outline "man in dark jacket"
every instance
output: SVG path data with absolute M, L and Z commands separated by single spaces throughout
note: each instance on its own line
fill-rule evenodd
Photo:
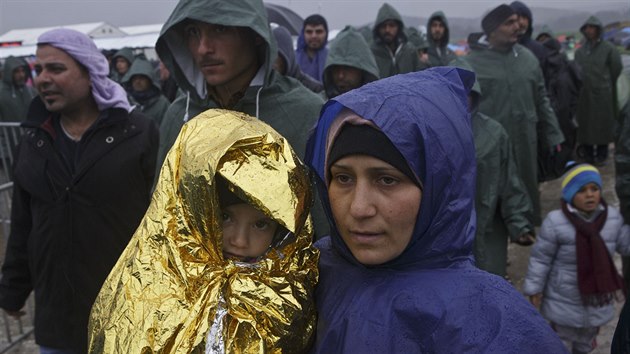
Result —
M 541 138 L 545 148 L 549 149 L 563 142 L 564 138 L 549 102 L 541 69 L 537 60 L 529 50 L 517 43 L 518 29 L 517 16 L 511 7 L 503 4 L 489 12 L 482 20 L 482 27 L 485 34 L 467 57 L 468 61 L 475 71 L 484 94 L 480 101 L 479 111 L 499 121 L 504 127 L 513 143 L 518 174 L 522 179 L 532 200 L 533 211 L 527 218 L 535 225 L 539 225 L 541 221 L 539 200 L 537 166 L 537 141 Z M 537 122 L 540 122 L 541 132 L 537 133 Z M 484 43 L 483 38 L 488 38 Z
M 404 31 L 404 24 L 400 15 L 391 5 L 385 3 L 379 10 L 373 30 L 373 41 L 371 45 L 372 52 L 379 68 L 380 78 L 384 78 L 399 74 L 417 71 L 424 68 L 420 63 L 415 47 L 408 41 Z
M 326 95 L 329 99 L 373 81 L 378 80 L 379 76 L 378 68 L 368 45 L 361 34 L 353 28 L 349 26 L 340 32 L 331 43 L 324 71 L 324 86 L 326 91 Z
M 25 119 L 28 107 L 32 99 L 36 94 L 32 88 L 26 85 L 27 80 L 30 76 L 30 68 L 24 59 L 10 56 L 5 60 L 4 71 L 0 85 L 0 122 L 20 122 Z
M 437 11 L 431 15 L 427 23 L 427 28 L 428 34 L 427 38 L 429 46 L 428 48 L 429 66 L 446 66 L 457 57 L 454 52 L 447 47 L 450 39 L 450 33 L 448 23 L 445 14 L 441 11 Z
M 108 78 L 108 63 L 91 39 L 82 33 L 68 29 L 55 29 L 42 34 L 38 40 L 35 84 L 40 96 L 32 101 L 24 126 L 26 132 L 19 146 L 14 167 L 14 188 L 12 202 L 11 228 L 0 283 L 0 307 L 13 316 L 23 315 L 22 308 L 32 290 L 35 294 L 35 339 L 45 353 L 86 353 L 89 312 L 102 284 L 137 227 L 149 204 L 154 176 L 158 137 L 157 125 L 139 113 L 131 113 L 124 89 Z

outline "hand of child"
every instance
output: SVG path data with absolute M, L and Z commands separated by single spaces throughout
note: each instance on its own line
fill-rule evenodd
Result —
M 531 295 L 529 296 L 529 300 L 532 304 L 534 307 L 539 308 L 542 300 L 542 293 L 538 293 L 538 294 Z

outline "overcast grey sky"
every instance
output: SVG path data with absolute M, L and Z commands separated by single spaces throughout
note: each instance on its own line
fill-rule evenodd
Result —
M 0 34 L 18 28 L 41 27 L 104 21 L 116 26 L 127 26 L 144 24 L 163 23 L 177 3 L 176 0 L 7 0 L 0 0 Z M 316 13 L 320 13 L 327 18 L 331 28 L 343 28 L 346 24 L 361 25 L 374 20 L 379 7 L 383 4 L 383 0 L 327 0 L 321 1 L 299 0 L 268 0 L 268 2 L 289 7 L 303 17 Z M 436 10 L 443 10 L 448 17 L 480 17 L 488 10 L 506 1 L 496 0 L 443 0 L 439 1 L 415 0 L 388 0 L 402 15 L 415 16 L 428 16 Z M 530 0 L 524 2 L 531 7 L 544 7 L 579 10 L 594 12 L 601 9 L 617 8 L 621 7 L 630 8 L 630 0 Z

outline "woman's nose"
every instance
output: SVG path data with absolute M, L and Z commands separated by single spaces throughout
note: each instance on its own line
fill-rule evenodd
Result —
M 375 215 L 377 209 L 373 199 L 373 193 L 367 183 L 357 183 L 353 192 L 352 197 L 350 208 L 350 213 L 353 217 L 358 218 L 365 218 L 370 217 Z

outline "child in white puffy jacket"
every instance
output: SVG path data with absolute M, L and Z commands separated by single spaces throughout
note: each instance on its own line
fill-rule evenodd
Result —
M 573 353 L 589 353 L 597 346 L 596 339 L 600 327 L 613 319 L 615 315 L 613 302 L 625 289 L 622 278 L 615 267 L 611 255 L 616 251 L 624 255 L 630 254 L 630 227 L 624 224 L 618 209 L 607 205 L 601 196 L 602 182 L 599 172 L 594 166 L 587 164 L 572 164 L 563 176 L 561 208 L 550 212 L 544 221 L 537 240 L 532 250 L 523 290 L 535 307 L 540 306 L 541 313 L 551 324 L 561 338 Z

